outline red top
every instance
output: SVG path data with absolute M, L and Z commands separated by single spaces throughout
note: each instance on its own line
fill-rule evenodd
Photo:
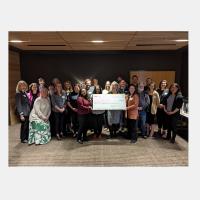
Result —
M 91 109 L 88 107 L 91 106 L 91 102 L 88 100 L 82 97 L 78 97 L 77 102 L 77 111 L 78 109 L 77 113 L 81 115 L 87 114 L 91 112 Z

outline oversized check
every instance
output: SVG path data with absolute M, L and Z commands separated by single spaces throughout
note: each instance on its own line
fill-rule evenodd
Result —
M 125 94 L 93 94 L 93 110 L 125 110 L 126 108 Z

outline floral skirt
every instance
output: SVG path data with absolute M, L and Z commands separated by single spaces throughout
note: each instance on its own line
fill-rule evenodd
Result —
M 29 124 L 29 133 L 28 144 L 34 144 L 32 143 L 39 144 L 44 144 L 48 143 L 51 139 L 50 127 L 50 123 L 48 122 L 46 122 L 39 120 L 35 121 L 31 121 Z

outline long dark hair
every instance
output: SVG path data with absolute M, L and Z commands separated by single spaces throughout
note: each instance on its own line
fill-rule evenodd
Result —
M 99 87 L 100 90 L 99 94 L 102 94 L 102 87 L 101 89 L 100 85 L 96 85 L 94 88 L 94 92 L 92 93 L 97 94 L 96 92 L 96 88 Z
M 164 89 L 166 89 L 168 85 L 167 80 L 163 79 L 165 80 L 161 80 L 159 84 L 159 88 L 161 91 L 161 84 L 164 82 L 166 82 L 166 88 Z
M 129 90 L 132 85 L 135 89 L 134 93 L 131 95 L 129 91 L 128 93 L 130 97 L 130 95 L 133 96 L 136 94 L 138 95 L 138 91 L 137 87 L 133 84 L 130 84 L 129 86 Z
M 84 98 L 87 99 L 87 90 L 85 88 L 81 88 L 79 94 L 79 96 Z M 85 90 L 86 91 L 86 95 L 84 97 L 82 94 L 82 90 Z
M 178 83 L 173 83 L 172 85 L 171 83 L 169 90 L 169 94 L 172 94 L 171 90 L 172 86 L 175 86 L 177 89 L 178 87 L 178 89 L 175 95 L 180 94 L 181 94 L 181 89 Z

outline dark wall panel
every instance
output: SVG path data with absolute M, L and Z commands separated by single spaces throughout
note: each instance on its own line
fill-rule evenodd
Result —
M 129 71 L 134 70 L 176 70 L 176 81 L 179 81 L 180 77 L 181 57 L 180 53 L 176 51 L 156 51 L 138 52 L 130 51 L 128 52 L 78 52 L 74 53 L 70 52 L 23 52 L 21 55 L 21 66 L 22 78 L 29 83 L 36 81 L 39 76 L 44 77 L 48 84 L 53 77 L 58 77 L 63 81 L 69 79 L 74 82 L 79 79 L 84 79 L 93 76 L 97 77 L 100 81 L 100 84 L 104 84 L 106 80 L 115 80 L 119 74 L 129 81 Z

